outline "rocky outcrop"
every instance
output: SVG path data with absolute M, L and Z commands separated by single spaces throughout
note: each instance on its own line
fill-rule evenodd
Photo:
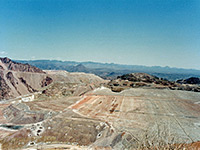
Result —
M 196 85 L 188 85 L 191 84 L 198 83 L 198 79 L 194 78 L 191 78 L 187 80 L 182 80 L 178 82 L 171 81 L 161 78 L 144 73 L 131 73 L 133 74 L 128 74 L 116 77 L 118 78 L 114 80 L 111 80 L 107 85 L 107 87 L 111 88 L 112 91 L 116 92 L 120 92 L 125 89 L 130 88 L 136 88 L 140 87 L 151 88 L 163 89 L 180 90 L 184 90 L 189 91 L 200 92 L 200 86 Z M 181 83 L 186 83 L 184 84 L 179 84 Z
M 8 70 L 16 71 L 25 72 L 30 72 L 39 73 L 43 73 L 45 72 L 40 69 L 36 67 L 32 66 L 28 64 L 16 63 L 18 62 L 13 61 L 10 59 L 6 57 L 4 58 L 0 58 L 1 62 L 6 66 Z
M 41 85 L 41 87 L 43 87 L 47 86 L 53 82 L 52 78 L 51 78 L 47 76 L 46 78 L 42 80 Z
M 186 84 L 200 84 L 200 78 L 194 77 L 190 77 L 192 78 L 178 80 L 176 81 L 177 83 Z
M 131 81 L 136 82 L 141 82 L 152 83 L 160 80 L 159 79 L 159 78 L 155 76 L 150 75 L 145 73 L 133 73 L 131 74 L 127 74 L 120 76 L 116 77 L 119 79 Z

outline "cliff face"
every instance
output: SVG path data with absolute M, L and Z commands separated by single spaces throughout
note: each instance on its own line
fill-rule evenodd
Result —
M 15 97 L 22 95 L 27 94 L 38 91 L 41 88 L 48 85 L 52 82 L 52 79 L 48 77 L 46 73 L 40 69 L 36 67 L 32 66 L 28 64 L 24 64 L 15 62 L 10 59 L 6 57 L 4 58 L 0 58 L 0 100 L 5 99 L 7 99 Z

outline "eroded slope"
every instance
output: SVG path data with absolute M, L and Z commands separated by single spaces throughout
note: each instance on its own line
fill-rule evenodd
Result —
M 38 68 L 35 67 L 28 64 L 25 64 L 17 63 L 6 57 L 4 58 L 0 58 L 0 100 L 5 99 L 13 98 L 23 95 L 39 91 L 42 87 L 46 86 L 52 82 L 53 80 L 48 77 L 46 73 Z

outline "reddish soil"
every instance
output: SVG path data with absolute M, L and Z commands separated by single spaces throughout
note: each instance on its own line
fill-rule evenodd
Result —
M 81 101 L 76 104 L 77 105 L 72 106 L 72 109 L 76 109 L 82 105 L 83 104 L 89 101 L 89 99 L 90 101 L 92 97 L 87 97 L 85 98 Z
M 188 144 L 185 146 L 189 148 L 188 149 L 200 150 L 200 141 L 196 142 L 190 144 Z

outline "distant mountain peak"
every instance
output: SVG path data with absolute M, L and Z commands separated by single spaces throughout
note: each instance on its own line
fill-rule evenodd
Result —
M 87 69 L 83 64 L 79 64 L 75 66 L 74 65 L 73 71 L 76 72 L 87 72 L 88 71 L 88 67 Z
M 82 64 L 81 63 L 75 66 L 77 68 L 87 68 Z

